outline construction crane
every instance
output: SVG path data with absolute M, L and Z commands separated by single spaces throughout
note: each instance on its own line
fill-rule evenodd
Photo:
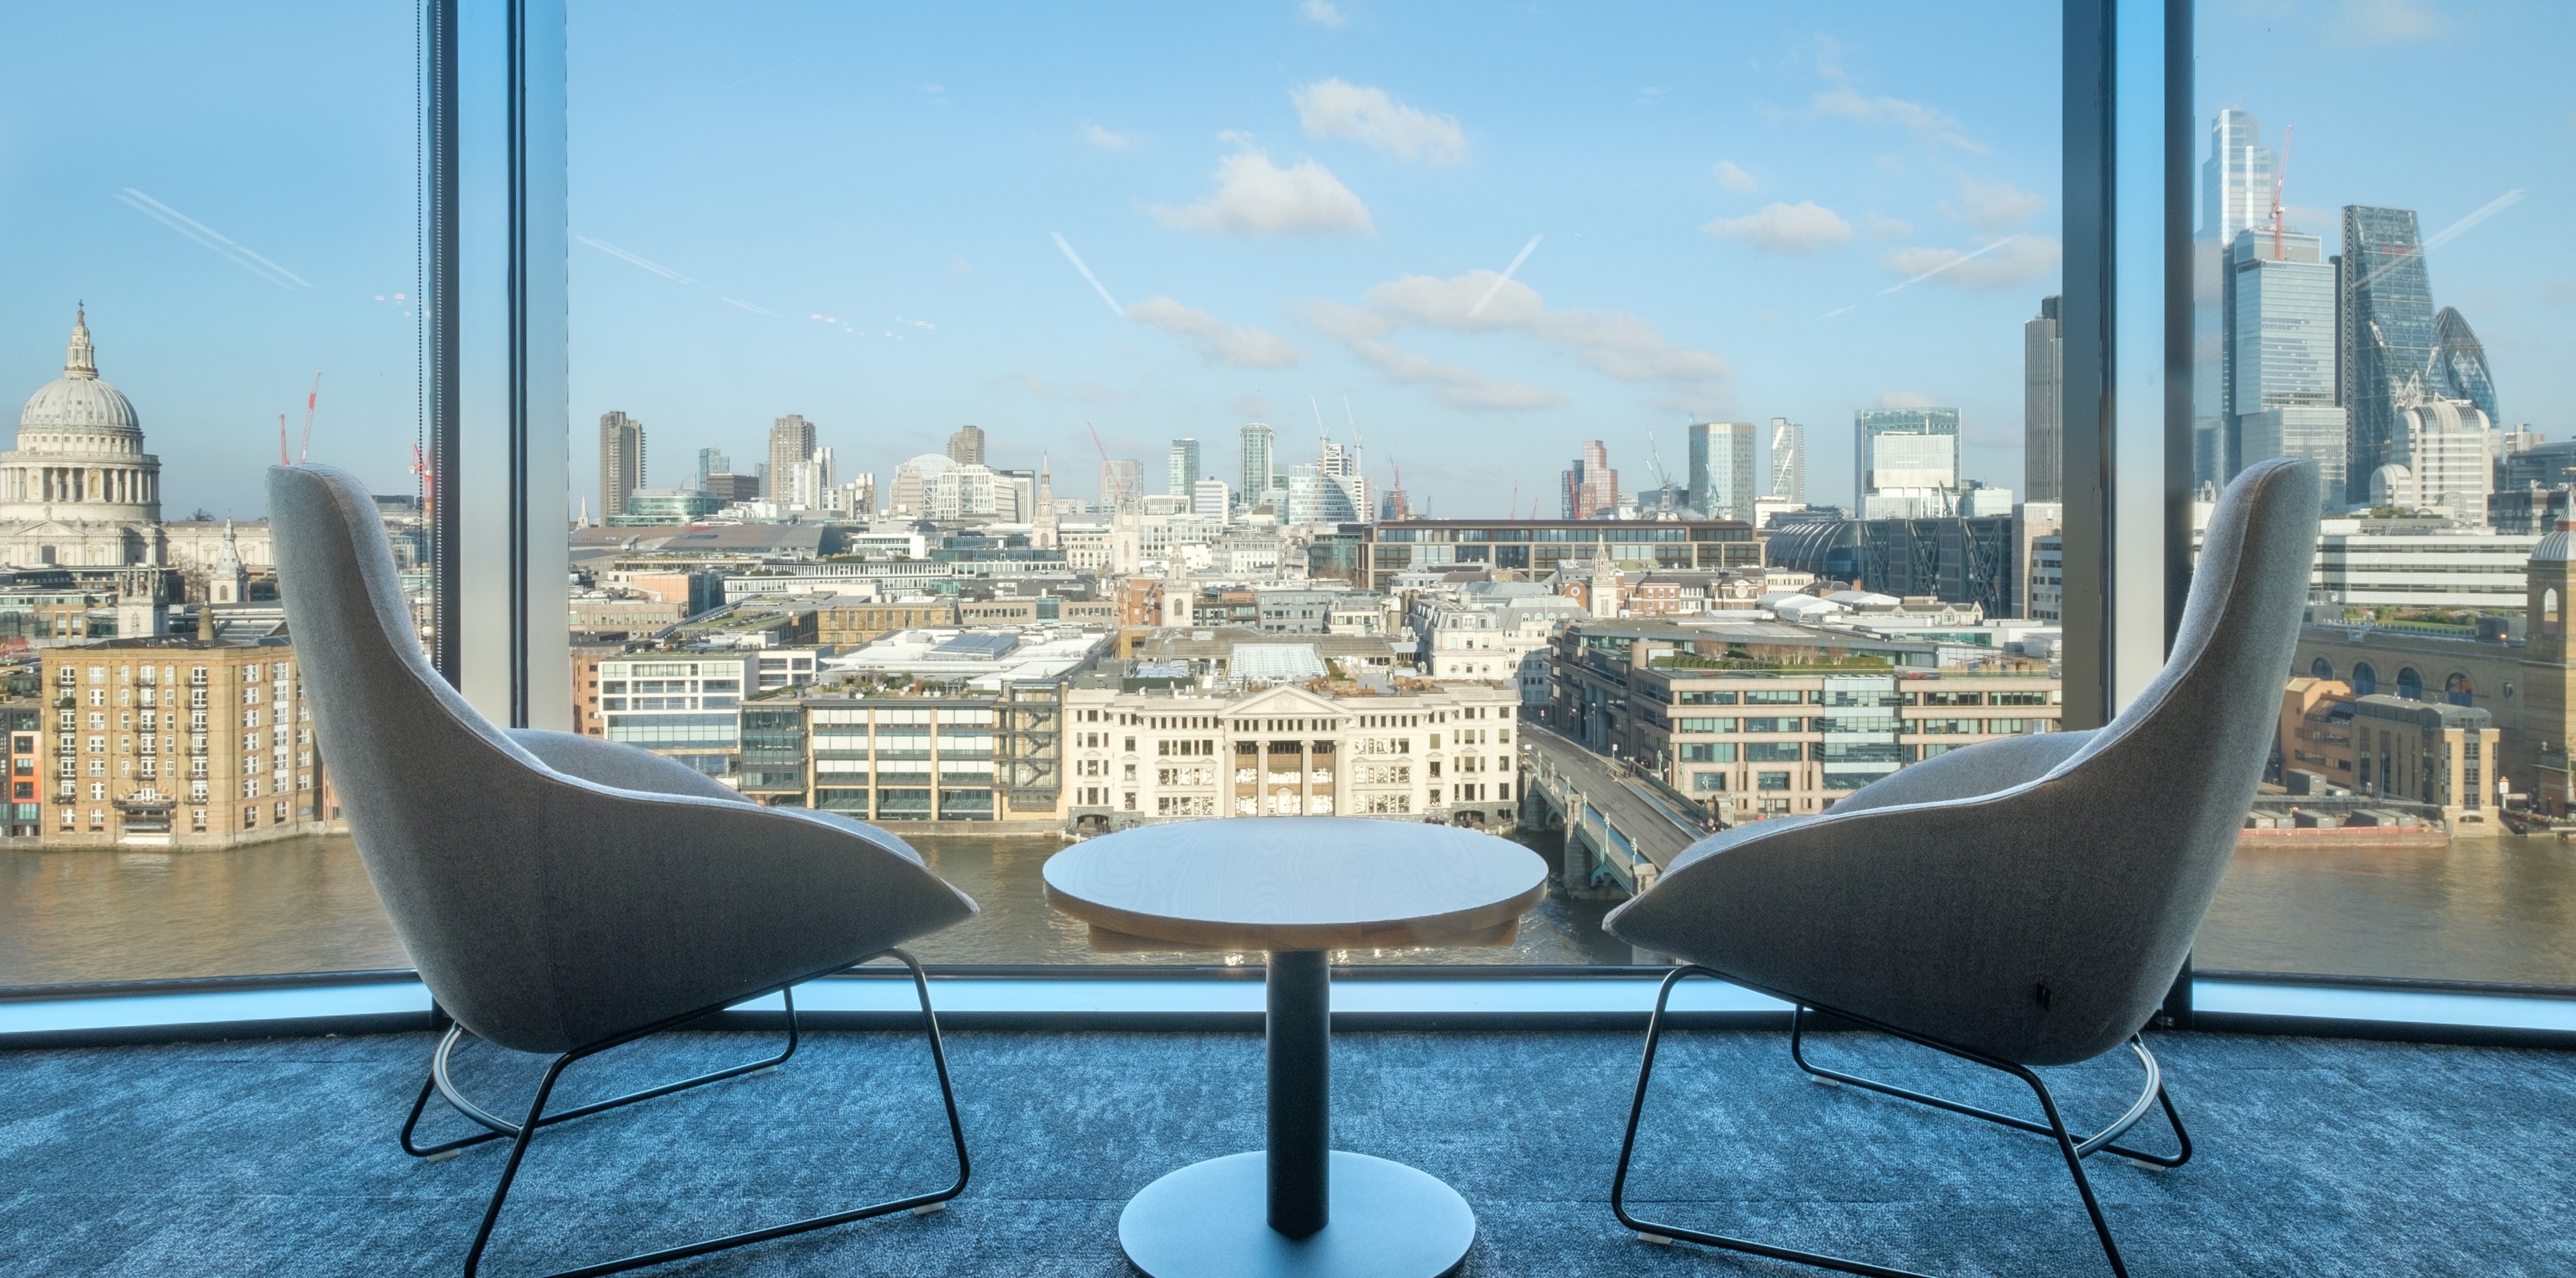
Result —
M 1670 479 L 1661 462 L 1653 434 L 1650 430 L 1646 436 L 1649 447 L 1650 468 L 1657 481 L 1659 509 L 1669 499 Z
M 2270 210 L 2274 231 L 2275 261 L 2285 260 L 2283 227 L 2284 222 L 2283 192 L 2295 125 L 2285 126 L 2279 165 L 2276 169 Z
M 418 481 L 424 525 L 433 523 L 435 490 L 432 471 L 426 460 L 421 448 L 416 442 L 412 447 L 412 463 L 409 469 Z
M 1128 505 L 1132 497 L 1126 490 L 1126 483 L 1119 476 L 1094 425 L 1086 421 L 1086 427 L 1089 432 L 1101 459 L 1104 484 L 1116 483 L 1116 492 L 1103 494 L 1111 498 L 1113 509 Z
M 297 457 L 298 463 L 309 457 L 309 449 L 318 397 L 318 390 L 323 374 L 318 370 L 309 391 L 304 417 L 302 447 Z

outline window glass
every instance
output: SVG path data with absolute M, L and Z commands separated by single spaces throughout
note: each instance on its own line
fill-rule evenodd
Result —
M 686 759 L 772 802 L 829 807 L 896 828 L 985 910 L 918 949 L 945 963 L 1205 961 L 1203 956 L 1095 955 L 1043 903 L 1037 867 L 1070 838 L 1215 815 L 1359 815 L 1484 829 L 1542 852 L 1556 888 L 1508 949 L 1341 955 L 1353 961 L 1632 962 L 1598 922 L 1638 881 L 1634 866 L 1569 835 L 1544 752 L 1649 786 L 1659 848 L 1711 825 L 1804 811 L 1901 767 L 1922 733 L 1891 670 L 2021 638 L 2023 584 L 2012 568 L 1975 584 L 1982 611 L 1880 567 L 1921 557 L 1858 519 L 1970 521 L 1980 562 L 2022 563 L 2055 507 L 2025 522 L 2021 446 L 2028 327 L 2058 290 L 2058 6 L 2022 0 L 1969 27 L 1917 4 L 1554 10 L 1303 5 L 1014 11 L 1006 21 L 825 3 L 571 8 L 569 130 L 577 663 L 639 650 L 813 652 L 811 671 L 744 682 L 729 717 L 700 688 L 596 689 L 574 680 L 587 730 Z M 1551 717 L 1583 704 L 1574 671 L 1631 670 L 1626 622 L 1747 618 L 1775 591 L 1801 598 L 1770 625 L 1846 620 L 1959 632 L 1864 656 L 1716 639 L 1679 659 L 1715 667 L 1829 666 L 1836 680 L 1646 681 L 1593 704 L 1780 707 L 1761 719 L 1626 717 L 1606 733 Z M 821 745 L 847 718 L 874 717 L 874 756 Z M 1884 717 L 1801 718 L 1806 704 L 1884 709 Z M 2049 704 L 2045 655 L 2018 688 Z M 801 715 L 752 739 L 751 714 Z
M 344 832 L 335 776 L 313 750 L 276 589 L 263 471 L 284 453 L 347 469 L 374 492 L 417 618 L 428 616 L 416 463 L 421 417 L 415 6 L 379 3 L 198 8 L 109 2 L 72 8 L 12 7 L 0 16 L 0 46 L 27 53 L 0 87 L 12 143 L 0 157 L 0 239 L 15 247 L 0 310 L 0 390 L 14 415 L 0 478 L 0 708 L 11 790 L 0 809 L 0 986 L 407 966 Z
M 2576 479 L 2576 367 L 2564 355 L 2576 318 L 2576 262 L 2558 213 L 2576 193 L 2576 147 L 2551 50 L 2576 36 L 2576 16 L 2560 4 L 2199 7 L 2193 437 L 2204 499 L 2240 468 L 2279 455 L 2308 458 L 2325 472 L 2327 499 L 2307 622 L 2284 680 L 2275 755 L 2195 954 L 2201 968 L 2576 986 L 2576 943 L 2564 921 L 2576 902 L 2576 862 L 2568 858 L 2570 710 L 2560 610 L 2573 564 L 2563 529 Z M 2476 66 L 2475 75 L 2445 77 L 2437 110 L 2392 110 L 2392 85 L 2429 65 Z

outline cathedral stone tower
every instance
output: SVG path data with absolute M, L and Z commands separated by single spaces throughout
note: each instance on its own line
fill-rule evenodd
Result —
M 2570 710 L 2576 706 L 2576 672 L 2568 662 L 2568 611 L 2576 599 L 2576 521 L 2563 520 L 2537 544 L 2527 565 L 2526 636 L 2520 679 L 2520 757 L 2506 759 L 2505 766 L 2518 789 L 2535 795 L 2535 806 L 2564 814 L 2570 801 L 2569 746 L 2576 729 Z
M 22 409 L 15 450 L 0 454 L 0 560 L 13 567 L 151 567 L 167 562 L 160 521 L 159 460 L 146 452 L 137 414 L 127 397 L 99 376 L 84 309 L 75 315 L 63 376 L 38 389 Z

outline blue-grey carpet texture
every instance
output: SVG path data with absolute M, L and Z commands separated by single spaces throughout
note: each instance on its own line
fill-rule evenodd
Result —
M 0 1269 L 10 1274 L 454 1274 L 506 1153 L 498 1142 L 434 1164 L 404 1157 L 394 1136 L 426 1068 L 427 1035 L 0 1053 Z M 2576 1275 L 2575 1053 L 2189 1034 L 2154 1040 L 2199 1152 L 2183 1170 L 2154 1175 L 2104 1156 L 2091 1162 L 2094 1184 L 2139 1275 Z M 2059 1155 L 2047 1141 L 1884 1097 L 1810 1084 L 1788 1062 L 1784 1034 L 1708 1031 L 1671 1034 L 1659 1063 L 1631 1201 L 1647 1216 L 1947 1275 L 2088 1275 L 2108 1272 Z M 951 1032 L 948 1043 L 974 1161 L 972 1185 L 944 1214 L 880 1218 L 668 1267 L 668 1275 L 1124 1275 L 1115 1229 L 1125 1199 L 1166 1170 L 1261 1145 L 1262 1052 L 1252 1034 Z M 784 1068 L 547 1129 L 533 1145 L 484 1272 L 530 1274 L 943 1185 L 953 1173 L 926 1054 L 917 1035 L 820 1032 Z M 1479 1215 L 1479 1236 L 1463 1272 L 1478 1275 L 1786 1275 L 1813 1271 L 1707 1249 L 1647 1246 L 1616 1226 L 1605 1201 L 1640 1045 L 1636 1033 L 1363 1033 L 1335 1038 L 1335 1145 L 1423 1167 L 1458 1189 Z M 556 1096 L 567 1105 L 767 1053 L 774 1039 L 715 1033 L 670 1035 L 572 1066 Z M 1820 1061 L 2037 1116 L 2011 1079 L 1886 1040 L 1828 1034 L 1814 1048 Z M 507 1113 L 526 1103 L 542 1062 L 472 1045 L 460 1052 L 460 1085 Z M 2075 1122 L 2114 1115 L 2137 1077 L 2125 1054 L 2050 1074 Z M 2151 1116 L 2132 1139 L 2167 1149 L 2171 1133 Z M 466 1130 L 434 1101 L 431 1135 Z

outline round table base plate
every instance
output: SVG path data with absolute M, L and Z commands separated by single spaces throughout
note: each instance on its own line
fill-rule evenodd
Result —
M 1199 1278 L 1203 1275 L 1315 1278 L 1438 1278 L 1453 1271 L 1464 1258 L 1476 1232 L 1473 1212 L 1454 1190 L 1425 1172 L 1388 1160 L 1337 1150 L 1330 1154 L 1329 1224 L 1306 1239 L 1288 1239 L 1267 1225 L 1266 1153 L 1258 1151 L 1218 1158 L 1176 1170 L 1148 1185 L 1124 1208 L 1119 1227 L 1121 1245 L 1130 1261 L 1150 1278 Z

